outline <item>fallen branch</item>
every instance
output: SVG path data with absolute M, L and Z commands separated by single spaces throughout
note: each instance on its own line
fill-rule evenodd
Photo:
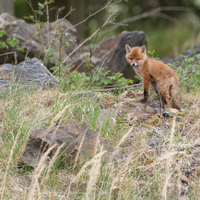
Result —
M 94 33 L 80 44 L 71 52 L 63 62 L 64 64 L 68 59 L 69 57 L 73 55 L 76 51 L 88 41 L 102 29 L 100 28 L 102 28 L 106 25 L 107 25 L 110 20 L 117 12 L 117 10 L 112 14 L 110 15 L 101 27 L 97 29 Z

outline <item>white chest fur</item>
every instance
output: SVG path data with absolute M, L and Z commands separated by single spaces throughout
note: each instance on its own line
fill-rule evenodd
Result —
M 136 74 L 142 79 L 143 79 L 143 77 L 141 73 L 140 72 L 141 68 L 138 66 L 132 68 L 134 69 Z

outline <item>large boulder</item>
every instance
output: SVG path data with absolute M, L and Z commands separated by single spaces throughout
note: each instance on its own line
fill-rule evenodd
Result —
M 5 29 L 6 34 L 1 40 L 2 42 L 6 42 L 7 38 L 15 38 L 19 40 L 19 44 L 15 47 L 7 49 L 0 49 L 0 54 L 4 54 L 0 56 L 0 64 L 7 63 L 15 63 L 17 60 L 17 63 L 24 61 L 25 57 L 27 56 L 31 58 L 36 57 L 43 59 L 45 56 L 45 51 L 48 47 L 49 43 L 54 40 L 54 46 L 51 46 L 52 55 L 55 59 L 54 63 L 58 64 L 59 60 L 64 60 L 67 56 L 74 48 L 77 44 L 78 39 L 77 32 L 76 28 L 68 21 L 64 19 L 60 19 L 56 21 L 56 26 L 54 22 L 49 23 L 49 28 L 47 23 L 44 23 L 44 25 L 40 32 L 40 35 L 36 34 L 37 30 L 36 24 L 27 24 L 24 20 L 16 18 L 7 13 L 0 14 L 0 31 Z M 62 42 L 62 48 L 64 43 L 69 43 L 69 45 L 64 48 L 61 55 L 58 54 L 60 48 L 61 42 L 62 37 Z M 23 47 L 25 51 L 23 52 L 16 50 L 20 47 Z M 49 63 L 46 64 L 49 67 L 53 66 Z M 17 52 L 17 54 L 9 53 L 10 52 Z M 61 39 L 58 37 L 62 34 Z M 17 56 L 15 59 L 15 54 Z
M 109 70 L 112 72 L 118 72 L 123 73 L 125 78 L 128 78 L 134 80 L 135 72 L 126 59 L 125 56 L 126 55 L 125 44 L 129 44 L 131 47 L 138 46 L 147 45 L 147 42 L 143 31 L 135 31 L 129 32 L 125 31 L 120 34 L 111 38 L 103 40 L 96 48 L 92 54 L 90 61 L 91 64 L 94 65 L 94 69 L 96 70 L 103 66 L 107 66 L 107 70 Z M 89 70 L 86 63 L 89 61 L 85 62 L 84 63 L 85 58 L 90 57 L 89 53 L 85 53 L 79 58 L 74 62 L 70 65 L 75 67 L 73 68 L 77 69 L 81 72 L 89 72 Z
M 21 89 L 30 88 L 30 87 L 35 89 L 36 88 L 43 86 L 53 87 L 59 85 L 59 82 L 40 61 L 36 58 L 31 59 L 23 62 L 17 65 L 7 64 L 0 65 L 0 96 L 3 96 L 6 91 L 6 88 L 13 88 L 20 87 Z
M 59 147 L 64 144 L 60 152 L 63 155 L 62 158 L 66 166 L 71 166 L 74 162 L 78 152 L 77 164 L 90 159 L 97 153 L 98 153 L 99 145 L 103 146 L 103 150 L 109 152 L 113 150 L 111 145 L 109 141 L 99 135 L 98 132 L 94 131 L 83 125 L 78 123 L 74 123 L 76 124 L 71 124 L 61 125 L 43 129 L 37 130 L 31 133 L 29 139 L 28 144 L 21 158 L 20 164 L 26 165 L 27 166 L 36 167 L 40 159 L 44 154 L 50 148 L 54 145 L 56 145 L 46 158 L 46 162 L 52 159 Z

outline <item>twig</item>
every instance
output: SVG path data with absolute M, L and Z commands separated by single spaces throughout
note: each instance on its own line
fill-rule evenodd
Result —
M 71 55 L 72 55 L 82 46 L 88 41 L 95 35 L 99 32 L 99 30 L 105 26 L 109 21 L 112 17 L 113 16 L 116 14 L 117 10 L 112 14 L 111 14 L 101 27 L 99 28 L 89 37 L 76 47 L 67 57 L 63 62 L 64 64 L 68 59 Z
M 100 9 L 91 14 L 83 20 L 80 22 L 68 28 L 67 31 L 85 22 L 90 18 L 95 15 L 102 11 L 103 10 L 107 9 L 107 8 L 111 7 L 116 4 L 122 1 L 123 0 L 120 0 L 116 1 L 111 4 L 109 4 L 113 1 L 111 0 L 109 0 L 106 4 L 105 6 L 104 6 Z
M 49 25 L 49 14 L 48 3 L 46 0 L 46 7 L 47 13 L 46 11 L 47 15 L 47 39 L 48 43 L 47 41 L 47 47 L 51 46 L 50 45 L 50 38 Z
M 14 54 L 15 62 L 16 65 L 17 63 L 17 53 L 13 51 L 12 52 L 8 52 L 0 54 L 0 57 L 3 56 L 7 55 L 6 56 L 9 54 Z
M 71 7 L 69 12 L 62 18 L 60 19 L 63 20 L 64 19 L 72 13 L 75 9 Z M 58 14 L 57 17 L 59 14 L 58 12 Z M 58 18 L 57 19 L 58 21 Z

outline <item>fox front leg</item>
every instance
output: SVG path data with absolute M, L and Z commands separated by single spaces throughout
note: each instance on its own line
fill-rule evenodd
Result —
M 146 78 L 148 79 L 143 79 L 144 87 L 144 98 L 139 101 L 142 103 L 144 103 L 148 100 L 149 94 L 150 82 L 150 78 Z

